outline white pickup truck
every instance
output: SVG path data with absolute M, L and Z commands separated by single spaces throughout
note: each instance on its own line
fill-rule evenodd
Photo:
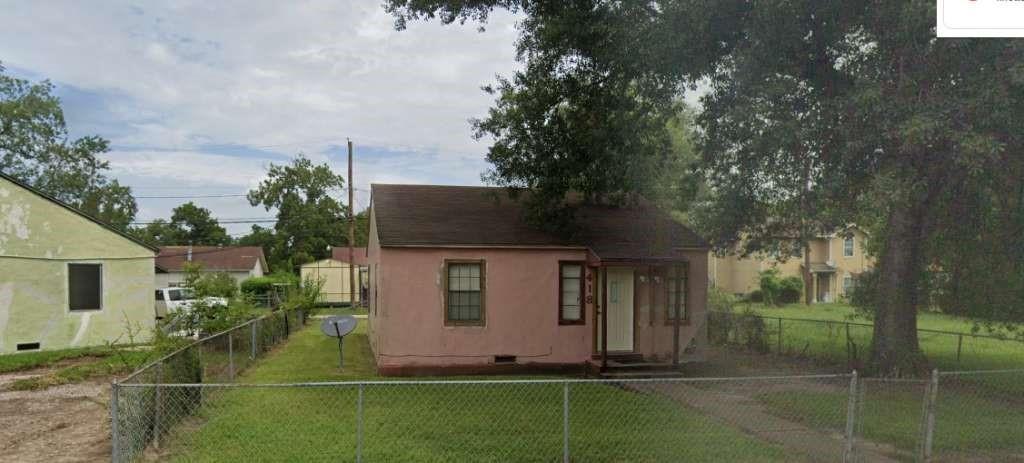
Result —
M 165 288 L 157 289 L 155 293 L 155 311 L 157 319 L 161 319 L 169 314 L 181 311 L 189 311 L 198 299 L 196 298 L 191 289 L 178 287 Z M 220 297 L 207 297 L 202 299 L 209 304 L 227 306 L 227 299 Z

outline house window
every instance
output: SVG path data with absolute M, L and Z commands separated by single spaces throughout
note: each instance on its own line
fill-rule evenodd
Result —
M 583 309 L 584 279 L 584 268 L 583 263 L 577 262 L 562 262 L 560 266 L 559 320 L 559 324 L 582 324 L 584 321 Z
M 844 237 L 844 246 L 843 253 L 844 257 L 852 257 L 854 254 L 854 239 L 851 235 L 850 237 Z
M 683 321 L 687 319 L 686 295 L 687 283 L 687 276 L 688 266 L 683 265 L 669 267 L 667 271 L 666 286 L 667 297 L 666 298 L 666 321 L 675 321 L 675 306 L 677 299 L 680 305 L 679 312 Z
M 842 285 L 843 289 L 843 293 L 848 296 L 853 289 L 854 285 L 854 278 L 850 275 L 846 275 L 843 279 Z
M 73 311 L 98 310 L 102 309 L 102 264 L 68 264 L 68 291 L 69 309 Z
M 484 325 L 484 261 L 448 261 L 446 265 L 446 324 L 453 325 Z

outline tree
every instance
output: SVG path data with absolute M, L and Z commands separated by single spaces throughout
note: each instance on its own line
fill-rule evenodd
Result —
M 158 218 L 144 227 L 132 229 L 134 234 L 144 241 L 155 246 L 165 245 L 182 245 L 186 244 L 215 246 L 231 244 L 231 238 L 226 231 L 212 215 L 210 210 L 196 205 L 192 202 L 188 202 L 174 208 L 169 222 Z
M 74 140 L 68 140 L 68 133 L 59 99 L 53 95 L 53 85 L 48 81 L 33 83 L 7 75 L 0 64 L 0 170 L 121 230 L 127 230 L 137 211 L 137 205 L 129 188 L 105 176 L 110 164 L 98 156 L 109 150 L 109 142 L 97 136 L 88 136 Z
M 270 254 L 275 266 L 288 268 L 329 256 L 331 246 L 347 245 L 346 209 L 332 195 L 340 195 L 344 184 L 343 178 L 333 173 L 327 164 L 315 165 L 306 157 L 300 155 L 289 165 L 270 165 L 265 179 L 247 195 L 252 206 L 262 205 L 266 210 L 277 209 L 277 219 L 274 229 L 277 236 Z
M 705 231 L 720 249 L 735 246 L 742 238 L 747 250 L 788 248 L 793 253 L 810 234 L 853 221 L 870 222 L 878 263 L 873 312 L 876 319 L 870 361 L 880 373 L 897 374 L 920 372 L 927 366 L 917 340 L 916 315 L 930 291 L 929 269 L 950 255 L 950 229 L 978 244 L 983 240 L 967 225 L 989 216 L 1005 217 L 1018 202 L 998 206 L 1000 193 L 1019 184 L 1024 91 L 1024 44 L 1016 40 L 935 39 L 935 3 L 922 0 L 899 2 L 740 1 L 580 2 L 391 0 L 385 4 L 400 28 L 409 20 L 438 17 L 444 22 L 484 20 L 495 7 L 522 12 L 518 53 L 525 66 L 512 80 L 500 80 L 496 105 L 478 127 L 496 139 L 488 157 L 495 166 L 491 179 L 554 191 L 573 187 L 595 196 L 643 191 L 640 179 L 658 157 L 666 110 L 681 90 L 701 82 L 710 83 L 698 121 L 703 170 L 711 194 L 702 208 L 710 212 Z M 951 207 L 966 198 L 982 209 Z

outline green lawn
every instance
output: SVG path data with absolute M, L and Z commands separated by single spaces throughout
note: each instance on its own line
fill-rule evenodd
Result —
M 446 382 L 439 384 L 411 385 L 399 384 L 369 385 L 364 388 L 364 458 L 368 461 L 556 461 L 562 453 L 563 385 L 550 383 L 470 385 Z M 170 459 L 181 461 L 268 461 L 353 460 L 355 449 L 357 387 L 351 385 L 292 388 L 254 387 L 206 390 L 198 416 L 181 423 L 164 446 Z M 791 460 L 780 449 L 756 440 L 666 399 L 603 384 L 584 384 L 570 386 L 570 446 L 574 461 L 778 461 Z M 311 324 L 239 378 L 248 384 L 376 379 L 363 324 L 346 342 L 345 371 L 338 371 L 336 343 Z
M 1024 421 L 1024 404 L 1018 399 L 983 394 L 971 384 L 949 380 L 940 384 L 936 408 L 936 422 L 933 448 L 937 455 L 948 453 L 978 454 L 989 453 L 1006 457 L 1024 451 L 1024 442 L 1021 438 L 1021 425 Z M 881 380 L 866 380 L 861 384 L 864 388 L 863 405 L 859 419 L 860 436 L 874 442 L 891 444 L 911 455 L 917 451 L 921 435 L 920 430 L 925 393 L 925 382 L 888 382 Z M 797 418 L 812 426 L 830 428 L 840 432 L 845 428 L 845 417 L 832 413 L 832 405 L 845 398 L 846 392 L 803 391 L 799 392 L 786 391 L 762 394 L 758 398 L 776 414 Z M 1024 375 L 1016 375 L 1015 382 L 1024 379 Z
M 144 349 L 137 350 L 126 347 L 115 348 L 104 346 L 12 354 L 0 356 L 0 374 L 49 367 L 57 367 L 52 371 L 36 377 L 15 380 L 9 387 L 14 390 L 28 390 L 43 389 L 53 386 L 84 381 L 93 378 L 110 376 L 127 373 L 135 369 L 149 357 L 149 351 Z
M 853 359 L 855 364 L 867 357 L 872 335 L 871 326 L 846 325 L 845 321 L 868 325 L 872 321 L 858 316 L 852 307 L 842 304 L 817 304 L 810 306 L 795 304 L 782 307 L 767 307 L 757 304 L 748 306 L 756 313 L 766 317 L 780 317 L 786 319 L 782 321 L 782 353 L 790 355 L 801 355 L 816 358 L 839 365 L 845 365 L 848 359 Z M 942 370 L 978 370 L 1024 368 L 1024 341 L 978 338 L 964 336 L 962 340 L 955 335 L 921 331 L 919 335 L 920 346 L 934 366 Z M 918 325 L 920 329 L 945 331 L 959 333 L 970 333 L 975 324 L 970 320 L 941 314 L 924 312 L 918 315 Z M 766 345 L 773 353 L 779 350 L 779 321 L 770 318 L 765 320 Z M 792 320 L 787 319 L 824 320 L 832 323 Z M 848 347 L 847 334 L 852 342 Z
M 0 373 L 6 373 L 50 366 L 64 360 L 74 359 L 86 357 L 105 357 L 113 354 L 113 349 L 105 346 L 30 352 L 0 355 Z

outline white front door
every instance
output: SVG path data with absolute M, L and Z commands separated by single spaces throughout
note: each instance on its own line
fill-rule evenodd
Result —
M 633 284 L 633 268 L 609 267 L 607 273 L 608 277 L 607 300 L 605 313 L 608 317 L 608 343 L 607 347 L 609 351 L 630 352 L 634 351 L 633 340 L 634 331 Z M 601 351 L 601 328 L 598 324 L 598 351 Z

